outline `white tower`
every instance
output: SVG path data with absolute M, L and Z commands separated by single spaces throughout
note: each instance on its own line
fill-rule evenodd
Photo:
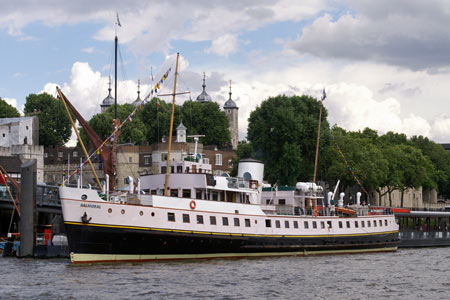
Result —
M 238 144 L 239 140 L 238 133 L 238 109 L 239 109 L 234 101 L 232 100 L 231 95 L 232 95 L 231 88 L 231 81 L 230 79 L 230 84 L 229 99 L 225 102 L 224 107 L 224 109 L 228 117 L 229 121 L 229 128 L 231 137 L 232 149 L 236 151 Z
M 179 143 L 186 143 L 186 130 L 187 128 L 183 125 L 182 120 L 177 128 L 176 127 L 177 133 L 177 140 L 175 140 Z

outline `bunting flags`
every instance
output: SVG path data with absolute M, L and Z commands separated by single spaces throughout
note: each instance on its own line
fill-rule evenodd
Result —
M 324 88 L 323 90 L 322 101 L 324 101 L 326 97 L 326 93 Z
M 132 113 L 118 126 L 114 130 L 112 134 L 89 156 L 84 163 L 81 163 L 71 174 L 64 177 L 64 181 L 61 185 L 62 187 L 69 178 L 75 174 L 80 172 L 82 166 L 88 163 L 94 155 L 99 155 L 105 145 L 107 145 L 108 141 L 113 142 L 114 140 L 114 135 L 116 131 L 120 130 L 120 128 L 124 126 L 126 122 L 131 122 L 136 115 L 138 111 L 142 110 L 145 105 L 153 95 L 157 93 L 163 83 L 168 77 L 170 73 L 171 69 L 170 67 L 163 75 L 160 80 L 155 87 L 150 92 L 144 100 L 142 100 L 138 107 L 134 109 Z M 3 178 L 1 173 L 0 178 L 0 185 Z M 157 104 L 159 108 L 159 100 Z M 120 23 L 117 25 L 121 26 Z

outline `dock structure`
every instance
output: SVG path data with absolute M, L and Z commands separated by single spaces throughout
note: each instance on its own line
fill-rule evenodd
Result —
M 401 242 L 398 248 L 428 247 L 450 246 L 450 211 L 416 211 L 412 210 L 408 212 L 398 212 L 394 214 L 400 227 L 399 235 Z

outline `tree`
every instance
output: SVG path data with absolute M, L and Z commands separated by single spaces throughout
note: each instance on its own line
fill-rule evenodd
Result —
M 142 116 L 138 113 L 133 117 L 131 122 L 129 121 L 121 128 L 118 142 L 119 144 L 128 143 L 132 143 L 136 145 L 140 145 L 144 143 L 146 139 L 146 129 L 145 125 L 142 121 Z M 110 136 L 113 132 L 114 107 L 110 106 L 104 113 L 96 114 L 89 120 L 89 124 L 99 136 L 103 140 Z M 124 104 L 122 105 L 117 105 L 117 116 L 121 122 L 122 122 L 128 118 L 135 108 L 132 104 Z M 82 133 L 83 142 L 87 143 L 87 137 L 84 132 L 84 130 L 80 130 Z
M 229 122 L 226 113 L 222 111 L 217 103 L 211 102 L 201 103 L 199 102 L 185 101 L 181 108 L 181 117 L 185 125 L 188 129 L 187 134 L 193 135 L 194 134 L 198 134 L 205 135 L 203 142 L 206 145 L 216 145 L 220 147 L 230 142 L 231 139 L 229 129 Z
M 313 176 L 320 103 L 315 99 L 308 96 L 294 96 L 290 97 L 283 95 L 268 98 L 250 114 L 247 137 L 253 146 L 255 152 L 261 154 L 260 159 L 265 163 L 265 178 L 271 183 L 287 184 L 298 181 L 310 181 Z M 329 144 L 329 125 L 327 119 L 327 111 L 323 107 L 319 158 L 323 156 Z M 318 178 L 323 178 L 323 165 L 319 160 Z
M 410 140 L 411 145 L 416 147 L 421 150 L 423 154 L 429 158 L 433 164 L 436 170 L 436 174 L 437 188 L 440 195 L 445 198 L 450 199 L 450 153 L 447 151 L 440 145 L 432 141 L 425 137 L 421 136 L 413 136 Z
M 347 132 L 341 128 L 334 126 L 332 132 L 337 144 L 342 153 L 339 153 L 336 146 L 329 147 L 326 159 L 328 167 L 326 174 L 326 178 L 330 183 L 340 178 L 342 190 L 349 186 L 356 185 L 355 176 L 360 182 L 364 188 L 368 191 L 378 190 L 379 186 L 385 181 L 388 174 L 388 161 L 383 157 L 383 153 L 375 143 L 377 137 L 377 133 L 367 128 L 362 132 Z M 349 166 L 353 170 L 353 174 L 349 169 Z M 344 156 L 347 162 L 345 162 L 342 156 Z
M 16 108 L 8 103 L 0 97 L 0 118 L 8 118 L 19 117 L 20 115 Z
M 65 144 L 69 139 L 71 135 L 71 130 L 72 130 L 70 121 L 65 109 L 63 103 L 47 93 L 40 94 L 31 94 L 27 96 L 24 109 L 25 115 L 30 114 L 36 114 L 39 118 L 39 142 L 46 147 L 52 145 Z

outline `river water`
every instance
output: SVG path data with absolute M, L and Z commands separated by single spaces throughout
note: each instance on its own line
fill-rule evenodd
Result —
M 194 299 L 409 299 L 450 299 L 450 248 L 424 248 L 420 249 L 401 249 L 394 253 L 359 254 L 327 256 L 293 257 L 246 259 L 222 259 L 202 261 L 185 261 L 130 264 L 73 265 L 64 259 L 52 259 L 44 260 L 9 258 L 0 258 L 1 279 L 0 284 L 0 299 Z

